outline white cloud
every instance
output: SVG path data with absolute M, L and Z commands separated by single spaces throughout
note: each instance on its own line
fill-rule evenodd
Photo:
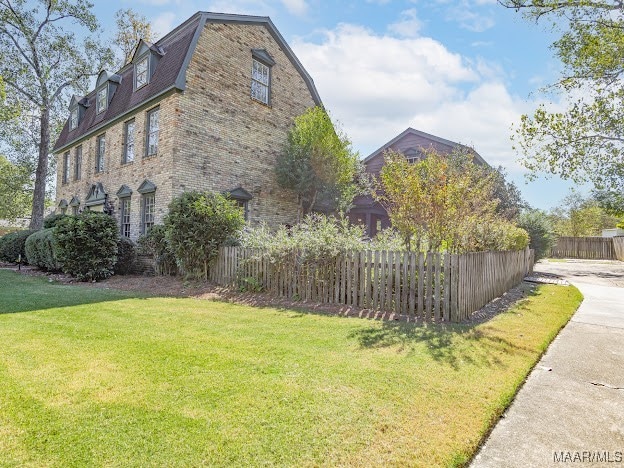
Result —
M 416 9 L 412 8 L 401 12 L 401 16 L 400 20 L 387 26 L 389 31 L 403 37 L 417 37 L 422 26 L 422 22 L 418 18 Z
M 450 51 L 442 44 L 428 37 L 400 38 L 378 34 L 359 26 L 343 24 L 332 30 L 323 32 L 321 41 L 316 43 L 301 39 L 294 40 L 292 44 L 297 55 L 314 79 L 324 104 L 342 125 L 364 157 L 410 126 L 435 135 L 472 146 L 493 165 L 503 164 L 510 170 L 520 170 L 509 139 L 511 124 L 518 121 L 521 114 L 530 112 L 536 103 L 527 103 L 510 93 L 505 84 L 505 71 L 497 64 L 477 59 L 468 59 Z
M 305 0 L 281 0 L 283 4 L 290 13 L 297 16 L 302 16 L 306 14 L 308 10 L 308 6 Z
M 455 21 L 463 28 L 473 32 L 482 32 L 494 26 L 495 22 L 493 15 L 488 12 L 477 11 L 468 1 L 462 1 L 448 9 L 446 16 L 447 20 Z
M 176 15 L 174 12 L 166 11 L 153 18 L 151 22 L 153 31 L 156 38 L 160 38 L 169 33 L 176 25 L 177 27 Z

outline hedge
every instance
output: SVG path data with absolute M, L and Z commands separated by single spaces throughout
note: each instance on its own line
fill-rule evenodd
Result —
M 26 239 L 36 231 L 30 230 L 21 230 L 23 231 L 18 231 L 7 234 L 0 238 L 0 260 L 8 262 L 16 263 L 21 255 L 22 262 L 26 263 L 25 245 Z
M 49 228 L 35 232 L 28 237 L 25 244 L 25 250 L 27 259 L 29 264 L 36 266 L 44 270 L 53 271 L 59 271 L 61 267 L 57 257 L 57 248 L 54 233 L 54 228 Z

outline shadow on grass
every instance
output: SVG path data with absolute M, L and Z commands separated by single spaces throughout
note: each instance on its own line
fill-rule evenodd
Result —
M 24 275 L 8 270 L 0 270 L 0 315 L 79 305 L 92 304 L 135 298 L 147 298 L 148 294 L 139 294 L 128 292 L 95 288 L 65 285 L 50 281 L 44 277 L 35 277 Z

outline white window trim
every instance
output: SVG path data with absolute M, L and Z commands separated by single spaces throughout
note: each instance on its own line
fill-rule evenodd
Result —
M 159 106 L 146 111 L 146 123 L 145 146 L 145 157 L 152 157 L 157 155 L 159 150 L 160 123 L 160 108 Z M 152 134 L 150 131 L 150 122 L 151 116 L 155 114 L 156 112 L 158 116 L 157 120 L 158 130 L 155 132 L 156 136 L 156 140 L 155 145 L 156 151 L 150 154 L 150 138 Z
M 73 130 L 77 128 L 79 124 L 79 109 L 76 107 L 70 111 L 69 128 L 69 130 Z M 75 120 L 74 118 L 75 115 Z
M 105 134 L 103 134 L 96 137 L 96 173 L 104 172 L 104 168 L 106 149 L 106 141 Z M 103 142 L 104 149 L 102 150 L 101 142 Z M 101 165 L 100 163 L 101 160 Z
M 96 92 L 96 114 L 99 114 L 107 110 L 108 106 L 108 88 L 107 84 L 104 84 L 104 85 L 97 89 Z M 103 109 L 100 105 L 100 102 L 99 97 L 101 91 L 104 91 L 105 95 L 105 101 L 104 99 Z
M 270 105 L 271 99 L 271 77 L 272 67 L 252 56 L 251 82 L 251 86 L 250 93 L 252 100 L 259 102 L 266 105 Z M 268 73 L 267 74 L 268 78 L 267 83 L 257 80 L 254 76 L 254 67 L 256 63 L 261 66 L 266 68 Z M 254 83 L 256 83 L 260 86 L 266 88 L 266 101 L 265 101 L 254 96 L 253 89 Z
M 134 118 L 124 122 L 123 148 L 122 163 L 126 164 L 134 161 L 136 154 L 136 122 Z M 132 156 L 130 160 L 128 157 L 128 137 L 129 133 L 128 130 L 130 125 L 132 125 Z
M 138 59 L 134 67 L 134 91 L 141 89 L 149 84 L 150 80 L 150 57 L 149 53 L 139 59 Z M 146 75 L 145 82 L 139 86 L 137 81 L 138 77 L 138 68 L 139 64 L 143 63 L 145 61 L 147 65 L 146 68 Z

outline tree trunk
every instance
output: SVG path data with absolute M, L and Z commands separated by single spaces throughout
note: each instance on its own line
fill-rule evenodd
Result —
M 35 175 L 35 181 L 33 197 L 33 204 L 30 225 L 30 229 L 41 229 L 43 226 L 43 221 L 45 204 L 46 188 L 46 183 L 48 167 L 50 138 L 49 119 L 49 107 L 45 106 L 41 109 L 40 120 L 40 142 L 37 169 Z

